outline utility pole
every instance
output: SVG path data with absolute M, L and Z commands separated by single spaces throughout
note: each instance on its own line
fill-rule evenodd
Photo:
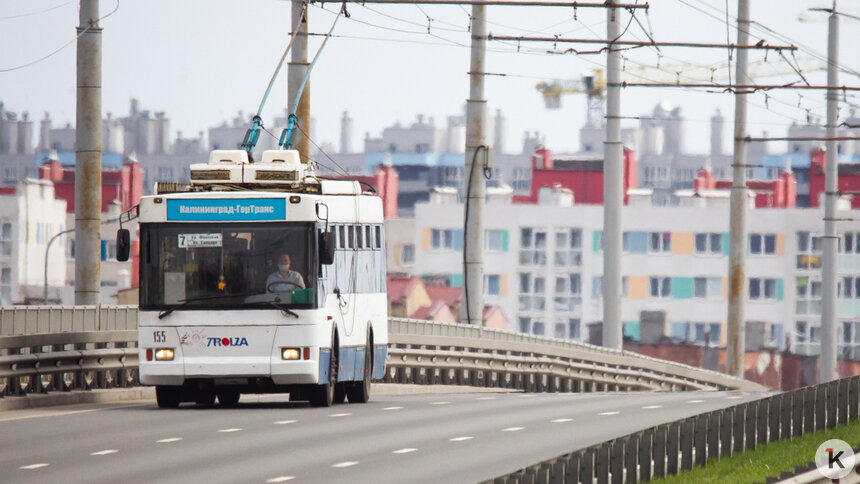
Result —
M 731 188 L 730 209 L 729 299 L 728 308 L 727 368 L 729 375 L 744 378 L 745 330 L 746 276 L 745 265 L 747 243 L 746 220 L 747 189 L 746 182 L 746 144 L 744 140 L 746 133 L 747 102 L 745 90 L 737 90 L 735 96 L 734 154 L 733 163 L 733 184 Z M 750 13 L 748 0 L 738 0 L 737 45 L 747 45 L 749 41 Z M 737 56 L 736 65 L 736 83 L 740 85 L 750 84 L 747 73 L 748 49 L 739 49 L 734 52 Z
M 288 84 L 287 109 L 291 109 L 289 105 L 296 96 L 309 67 L 308 58 L 308 14 L 304 0 L 291 0 L 291 22 L 299 31 L 292 46 L 291 59 L 288 65 Z M 301 162 L 308 163 L 310 159 L 309 142 L 305 134 L 310 135 L 311 124 L 310 119 L 310 80 L 308 80 L 300 99 L 296 112 L 297 122 L 300 128 L 299 132 L 293 134 L 293 146 L 299 153 Z
M 483 172 L 490 155 L 486 140 L 485 122 L 487 115 L 487 108 L 484 96 L 484 82 L 486 39 L 486 9 L 484 5 L 473 4 L 472 8 L 470 73 L 469 71 L 470 89 L 466 109 L 466 139 L 464 181 L 466 193 L 464 208 L 465 229 L 464 234 L 464 305 L 461 317 L 463 324 L 482 326 L 483 306 L 483 245 L 484 233 L 483 212 L 485 200 L 486 184 Z
M 101 204 L 101 143 L 102 131 L 101 108 L 101 38 L 102 30 L 99 26 L 99 0 L 80 0 L 77 46 L 76 136 L 75 203 L 75 305 L 94 305 L 99 303 L 101 247 L 100 226 Z
M 604 246 L 603 267 L 603 347 L 622 349 L 621 291 L 622 230 L 621 225 L 621 208 L 623 201 L 623 148 L 620 129 L 620 75 L 621 59 L 615 43 L 620 34 L 618 11 L 613 7 L 607 8 L 607 97 L 606 138 L 604 142 L 604 221 L 603 242 Z
M 838 92 L 835 88 L 838 84 L 838 16 L 836 10 L 836 0 L 834 0 L 829 19 L 828 60 L 827 82 L 828 86 L 826 112 L 827 119 L 826 134 L 829 139 L 826 143 L 825 190 L 824 213 L 824 237 L 822 241 L 822 308 L 821 331 L 820 382 L 825 382 L 837 379 L 837 330 L 836 301 L 837 297 L 838 237 L 836 225 L 836 205 L 838 197 L 838 151 L 836 138 L 837 134 Z

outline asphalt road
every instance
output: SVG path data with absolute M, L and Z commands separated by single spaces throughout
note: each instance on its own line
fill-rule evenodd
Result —
M 368 404 L 344 404 L 326 408 L 311 408 L 307 404 L 287 401 L 283 396 L 262 397 L 244 396 L 238 408 L 202 407 L 186 404 L 176 410 L 161 410 L 152 402 L 62 407 L 38 412 L 0 412 L 0 475 L 3 482 L 26 483 L 61 482 L 65 483 L 168 482 L 184 483 L 257 482 L 328 482 L 373 483 L 477 482 L 568 452 L 657 424 L 759 398 L 764 394 L 734 394 L 722 392 L 692 393 L 556 394 L 482 393 L 402 395 L 374 395 Z

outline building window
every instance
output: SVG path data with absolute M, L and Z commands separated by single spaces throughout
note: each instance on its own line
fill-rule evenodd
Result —
M 799 343 L 805 343 L 808 338 L 807 332 L 808 328 L 807 322 L 803 321 L 797 321 L 795 324 L 795 331 L 796 341 Z
M 157 181 L 166 182 L 174 181 L 173 178 L 173 167 L 158 167 L 158 177 Z
M 506 230 L 485 230 L 484 239 L 484 250 L 492 252 L 501 252 L 507 249 L 505 248 Z
M 500 277 L 499 275 L 489 275 L 485 274 L 484 277 L 484 291 L 483 291 L 485 295 L 496 296 L 500 295 L 501 290 Z
M 520 192 L 526 192 L 530 191 L 531 185 L 531 168 L 514 168 L 513 173 L 512 187 L 515 191 Z
M 531 319 L 526 317 L 522 317 L 520 318 L 519 319 L 520 331 L 521 333 L 530 334 L 531 332 Z
M 720 278 L 708 277 L 698 277 L 694 279 L 694 297 L 699 298 L 717 299 L 722 297 L 722 281 Z
M 532 324 L 532 334 L 540 336 L 543 336 L 545 333 L 545 326 L 543 322 L 539 321 L 534 321 Z
M 581 293 L 581 279 L 580 274 L 570 274 L 566 276 L 557 276 L 555 279 L 555 287 L 553 303 L 555 311 L 569 312 L 573 312 L 581 309 L 582 304 Z
M 17 167 L 6 167 L 4 170 L 4 183 L 9 184 L 13 184 L 17 182 Z
M 520 264 L 525 265 L 532 265 L 545 266 L 547 258 L 546 254 L 547 238 L 547 232 L 528 228 L 521 228 L 520 253 Z
M 554 257 L 554 262 L 556 266 L 579 267 L 582 263 L 582 231 L 578 229 L 571 229 L 556 232 L 556 243 Z
M 664 298 L 670 297 L 671 293 L 671 278 L 667 277 L 650 277 L 650 291 L 651 297 Z
M 431 229 L 431 246 L 433 250 L 441 251 L 446 250 L 455 250 L 455 237 L 457 230 L 451 229 Z
M 568 324 L 568 337 L 573 340 L 581 340 L 581 319 L 569 319 Z
M 701 254 L 722 254 L 722 234 L 718 233 L 700 233 L 695 235 L 695 252 Z
M 852 277 L 843 277 L 842 280 L 838 281 L 838 290 L 837 294 L 841 297 L 847 299 L 855 298 L 856 299 L 860 299 L 860 277 Z
M 536 276 L 526 273 L 521 273 L 519 278 L 520 280 L 519 311 L 544 311 L 546 303 L 545 295 L 546 289 L 546 279 L 542 276 Z
M 650 235 L 649 252 L 654 253 L 671 253 L 671 233 L 667 232 L 652 232 Z
M 749 238 L 750 244 L 750 253 L 755 254 L 772 255 L 776 254 L 776 234 L 750 234 Z
M 13 240 L 12 227 L 12 223 L 4 220 L 5 221 L 0 222 L 0 256 L 10 256 L 12 253 Z
M 401 259 L 401 265 L 408 266 L 414 265 L 415 252 L 415 248 L 414 244 L 406 244 L 402 246 Z
M 0 304 L 5 305 L 11 305 L 12 279 L 11 267 L 0 267 Z
M 816 235 L 812 235 L 808 232 L 797 232 L 797 245 L 796 268 L 801 269 L 817 269 L 821 267 L 821 258 L 820 254 L 821 250 L 821 238 Z
M 848 254 L 852 253 L 856 253 L 860 254 L 860 232 L 847 232 L 843 234 L 841 239 L 841 243 L 839 248 L 840 252 Z
M 555 323 L 554 326 L 554 338 L 560 339 L 564 339 L 567 332 L 567 328 L 565 324 L 563 323 Z
M 796 280 L 796 313 L 803 315 L 817 315 L 821 314 L 821 281 L 811 281 L 809 277 L 798 277 Z
M 757 300 L 776 299 L 776 279 L 750 278 L 749 281 L 749 300 Z

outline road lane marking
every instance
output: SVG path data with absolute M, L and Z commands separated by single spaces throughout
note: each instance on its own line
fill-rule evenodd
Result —
M 353 414 L 351 413 L 339 413 L 337 414 L 333 414 L 329 416 L 331 417 L 341 417 L 350 416 Z
M 439 401 L 435 402 L 431 402 L 431 405 L 447 405 L 451 403 L 450 401 Z
M 573 420 L 572 418 L 561 418 L 557 419 L 551 420 L 552 423 L 560 423 L 569 422 Z
M 169 443 L 183 440 L 183 438 L 179 437 L 175 437 L 171 438 L 167 438 L 156 441 L 156 443 Z
M 728 399 L 740 399 L 744 397 L 740 395 L 739 395 L 732 395 L 725 397 Z
M 237 432 L 242 430 L 242 428 L 229 428 L 227 429 L 221 429 L 217 431 L 221 433 L 226 433 Z
M 654 409 L 663 408 L 663 405 L 646 405 L 648 406 L 643 406 L 642 409 Z
M 403 409 L 403 407 L 401 406 L 394 406 L 390 407 L 386 407 L 381 410 L 387 411 Z
M 474 439 L 474 437 L 472 436 L 459 436 L 461 437 L 457 437 L 449 439 L 449 441 L 456 442 L 464 441 Z
M 602 412 L 597 415 L 604 416 L 616 415 L 620 413 L 619 411 L 609 411 L 605 412 Z
M 106 449 L 108 450 L 104 450 L 96 452 L 91 453 L 90 455 L 95 456 L 99 456 L 113 454 L 119 452 L 117 449 Z
M 295 477 L 293 476 L 281 476 L 277 477 L 271 478 L 265 481 L 267 483 L 276 483 L 289 481 L 295 479 Z
M 291 424 L 297 422 L 296 420 L 280 420 L 282 421 L 277 421 L 273 422 L 273 424 L 278 425 L 284 425 Z
M 693 399 L 695 400 L 690 400 L 685 403 L 687 403 L 691 404 L 696 403 L 703 403 L 706 401 L 699 399 Z
M 392 452 L 394 454 L 404 454 L 414 452 L 418 450 L 415 448 L 401 448 L 403 449 L 399 449 Z
M 483 401 L 490 400 L 494 400 L 498 398 L 496 397 L 488 397 L 484 396 L 486 397 L 479 397 L 475 400 Z
M 358 464 L 358 462 L 356 461 L 347 461 L 338 463 L 332 465 L 332 467 L 337 468 L 343 468 L 353 466 Z
M 502 429 L 503 432 L 514 432 L 519 431 L 524 429 L 526 427 L 510 427 L 508 428 Z
M 533 398 L 537 396 L 535 394 L 527 393 L 526 394 L 522 394 L 518 396 L 521 398 Z
M 19 469 L 26 470 L 32 470 L 40 468 L 49 466 L 49 464 L 47 463 L 36 463 L 38 464 L 33 464 L 19 467 Z

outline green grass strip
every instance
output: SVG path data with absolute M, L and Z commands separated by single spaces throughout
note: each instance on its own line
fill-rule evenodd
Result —
M 840 439 L 855 448 L 860 444 L 860 420 L 855 420 L 848 424 L 786 440 L 782 440 L 759 446 L 753 451 L 746 451 L 720 460 L 708 459 L 706 467 L 695 467 L 676 476 L 670 476 L 666 478 L 656 479 L 650 482 L 663 484 L 694 483 L 748 483 L 763 482 L 769 477 L 777 477 L 781 472 L 793 471 L 796 466 L 807 465 L 814 460 L 816 451 L 823 442 L 830 439 Z

